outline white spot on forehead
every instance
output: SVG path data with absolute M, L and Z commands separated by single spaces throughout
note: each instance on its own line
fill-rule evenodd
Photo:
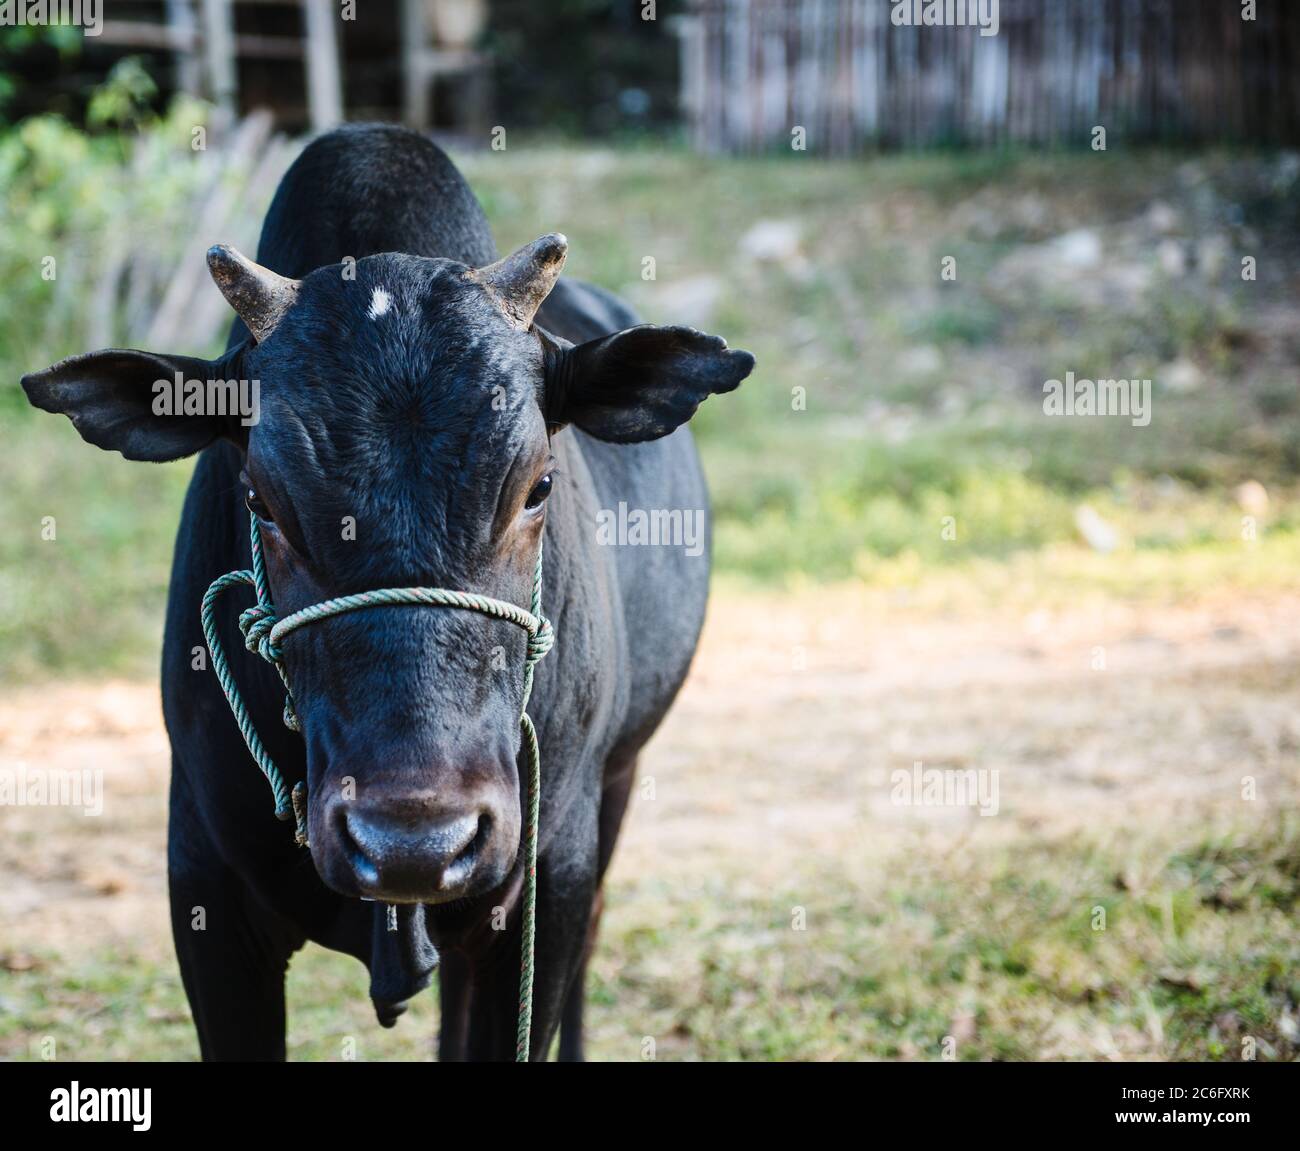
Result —
M 373 292 L 371 302 L 367 314 L 370 319 L 376 320 L 388 313 L 392 305 L 392 299 L 388 292 L 382 287 L 376 287 Z

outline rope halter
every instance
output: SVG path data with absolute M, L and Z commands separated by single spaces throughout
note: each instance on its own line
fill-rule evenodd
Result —
M 516 1054 L 517 1062 L 529 1059 L 535 943 L 537 878 L 536 873 L 540 796 L 540 750 L 534 726 L 526 710 L 531 695 L 535 667 L 555 642 L 552 624 L 541 614 L 542 558 L 540 547 L 534 573 L 530 610 L 479 594 L 424 587 L 383 589 L 339 597 L 311 605 L 282 619 L 277 618 L 269 587 L 256 517 L 250 513 L 251 570 L 236 570 L 215 579 L 202 599 L 201 622 L 215 673 L 250 752 L 271 787 L 278 820 L 295 819 L 295 843 L 308 847 L 306 783 L 299 781 L 290 792 L 281 773 L 263 746 L 235 682 L 216 630 L 215 607 L 222 593 L 241 583 L 253 587 L 257 602 L 239 614 L 238 626 L 248 650 L 275 666 L 286 691 L 282 720 L 290 730 L 301 731 L 280 647 L 284 637 L 303 626 L 352 611 L 375 607 L 408 606 L 445 607 L 473 611 L 520 626 L 528 635 L 521 720 L 521 742 L 528 769 L 527 810 L 524 829 L 525 866 L 520 993 Z

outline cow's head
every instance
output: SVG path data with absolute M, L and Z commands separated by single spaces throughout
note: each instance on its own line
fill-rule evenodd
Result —
M 86 441 L 136 460 L 174 461 L 225 437 L 242 452 L 241 497 L 257 517 L 278 616 L 334 597 L 379 588 L 426 586 L 476 592 L 527 607 L 549 494 L 565 484 L 554 476 L 551 435 L 569 422 L 604 441 L 635 442 L 665 436 L 687 420 L 708 395 L 732 390 L 752 370 L 753 358 L 691 328 L 640 326 L 576 346 L 543 333 L 532 322 L 566 260 L 566 240 L 550 234 L 485 269 L 450 261 L 385 253 L 287 280 L 222 246 L 208 252 L 213 277 L 252 335 L 215 362 L 122 349 L 77 356 L 22 380 L 33 405 L 68 415 Z M 526 634 L 516 626 L 459 609 L 391 607 L 337 615 L 287 636 L 282 649 L 307 748 L 311 853 L 323 879 L 338 891 L 392 900 L 440 902 L 490 891 L 507 877 L 519 849 L 521 818 L 517 770 Z M 258 380 L 260 418 L 246 427 L 239 412 L 170 410 L 157 383 L 178 374 L 186 380 Z

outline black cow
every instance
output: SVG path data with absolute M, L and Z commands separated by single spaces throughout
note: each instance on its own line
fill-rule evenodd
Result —
M 527 607 L 537 551 L 545 538 L 544 612 L 555 623 L 556 648 L 539 666 L 530 707 L 542 745 L 537 964 L 531 1058 L 544 1059 L 561 1021 L 560 1058 L 581 1059 L 584 972 L 599 917 L 601 883 L 625 810 L 639 752 L 661 721 L 686 675 L 706 607 L 708 548 L 601 546 L 596 525 L 604 509 L 704 513 L 708 497 L 686 421 L 708 395 L 732 390 L 752 371 L 752 356 L 689 328 L 642 326 L 615 296 L 559 276 L 567 243 L 552 234 L 500 261 L 480 206 L 446 155 L 423 137 L 392 127 L 352 126 L 312 142 L 285 176 L 266 218 L 256 264 L 223 247 L 208 253 L 215 279 L 240 317 L 218 361 L 118 349 L 74 357 L 22 381 L 32 404 L 70 417 L 85 440 L 135 460 L 169 461 L 200 452 L 177 537 L 163 656 L 163 706 L 173 749 L 168 859 L 174 940 L 205 1059 L 276 1059 L 285 1056 L 284 974 L 291 955 L 309 939 L 365 961 L 378 1018 L 389 1027 L 441 958 L 441 1059 L 503 1059 L 513 1057 L 520 958 L 521 826 L 520 715 L 526 633 L 473 611 L 396 606 L 340 615 L 291 634 L 283 648 L 302 735 L 280 723 L 284 691 L 273 668 L 244 649 L 235 625 L 239 596 L 227 596 L 217 626 L 255 725 L 289 783 L 307 781 L 310 855 L 273 815 L 268 794 L 202 651 L 199 602 L 214 577 L 250 565 L 249 508 L 256 516 L 279 617 L 336 595 L 418 585 L 476 592 Z M 229 413 L 158 413 L 154 382 L 182 378 L 260 381 L 260 421 L 248 426 Z

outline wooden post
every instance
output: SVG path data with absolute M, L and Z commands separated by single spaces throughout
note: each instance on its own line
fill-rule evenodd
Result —
M 214 125 L 219 135 L 234 122 L 237 112 L 237 74 L 233 32 L 233 16 L 230 0 L 202 0 L 203 36 L 203 47 L 208 88 L 218 111 Z
M 238 112 L 238 98 L 239 84 L 235 60 L 234 15 L 230 7 L 230 0 L 203 0 L 203 50 L 204 68 L 208 78 L 208 89 L 217 108 L 216 126 L 219 134 L 233 124 Z
M 175 59 L 177 87 L 189 95 L 199 95 L 201 87 L 201 67 L 196 45 L 197 35 L 196 21 L 190 0 L 167 0 L 167 23 L 176 41 Z
M 309 114 L 313 131 L 321 132 L 341 122 L 343 118 L 343 103 L 336 28 L 334 24 L 339 6 L 330 0 L 303 0 L 305 12 L 306 48 L 306 64 Z
M 428 74 L 425 62 L 429 44 L 429 33 L 424 0 L 402 0 L 401 15 L 401 44 L 403 67 L 404 105 L 404 120 L 407 125 L 419 131 L 427 130 L 431 121 L 428 91 Z
M 702 119 L 706 73 L 703 16 L 695 14 L 672 16 L 670 27 L 677 37 L 679 49 L 679 107 L 689 127 L 691 138 L 695 147 L 702 149 L 704 137 Z

